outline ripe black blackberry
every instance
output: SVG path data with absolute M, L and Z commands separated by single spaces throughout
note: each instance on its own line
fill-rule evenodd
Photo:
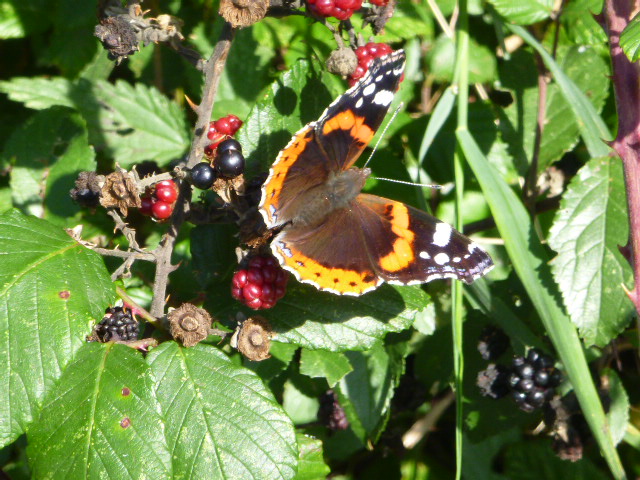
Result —
M 536 349 L 530 349 L 526 357 L 519 356 L 514 358 L 512 366 L 512 372 L 509 379 L 513 397 L 520 409 L 527 412 L 531 412 L 549 402 L 555 394 L 555 388 L 560 384 L 562 377 L 560 372 L 555 368 L 553 359 L 549 356 Z
M 131 311 L 123 307 L 116 306 L 107 309 L 105 315 L 96 327 L 95 331 L 100 342 L 105 343 L 111 341 L 128 341 L 137 339 L 139 333 L 138 322 L 132 316 Z
M 349 422 L 343 409 L 339 403 L 337 396 L 333 390 L 327 390 L 320 398 L 320 406 L 318 412 L 318 419 L 320 423 L 326 426 L 332 431 L 341 430 L 346 430 L 349 426 Z
M 511 391 L 510 379 L 511 369 L 507 366 L 496 364 L 489 364 L 488 368 L 478 373 L 477 384 L 480 389 L 482 395 L 497 399 L 504 397 Z
M 477 348 L 484 360 L 494 360 L 503 354 L 508 348 L 510 343 L 507 335 L 500 329 L 492 325 L 487 325 L 481 332 Z
M 216 171 L 223 177 L 228 178 L 234 178 L 243 173 L 245 166 L 245 159 L 240 151 L 231 149 L 230 149 L 219 152 L 215 162 Z
M 202 190 L 206 190 L 210 188 L 213 184 L 215 180 L 217 175 L 215 169 L 206 162 L 201 162 L 193 167 L 190 173 L 191 179 L 191 183 L 196 187 Z

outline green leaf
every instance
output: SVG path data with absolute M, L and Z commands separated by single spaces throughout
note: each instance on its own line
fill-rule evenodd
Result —
M 323 480 L 327 478 L 331 470 L 324 461 L 323 454 L 323 446 L 322 441 L 301 433 L 297 433 L 296 436 L 299 452 L 298 472 L 294 480 Z
M 201 288 L 206 289 L 226 279 L 236 265 L 235 249 L 239 241 L 235 237 L 238 228 L 234 225 L 216 224 L 214 225 L 200 225 L 192 229 L 190 233 L 191 238 L 190 247 L 192 258 L 192 267 Z
M 326 292 L 319 292 L 313 287 L 292 281 L 288 287 L 287 295 L 273 308 L 263 312 L 263 316 L 269 319 L 276 333 L 278 341 L 293 343 L 313 350 L 318 349 L 328 350 L 334 352 L 349 350 L 360 350 L 369 348 L 382 339 L 387 333 L 405 330 L 411 326 L 417 314 L 427 307 L 430 301 L 428 295 L 418 287 L 399 287 L 384 285 L 375 291 L 359 297 L 336 296 Z
M 74 85 L 71 81 L 61 77 L 46 78 L 42 77 L 13 77 L 12 79 L 0 82 L 0 92 L 6 93 L 12 101 L 23 103 L 28 108 L 39 110 L 48 108 L 54 106 L 65 106 L 73 108 L 76 106 L 69 95 Z
M 25 29 L 24 29 L 17 11 L 14 5 L 8 1 L 2 1 L 0 4 L 0 39 L 20 38 L 25 36 Z
M 271 357 L 261 361 L 251 361 L 243 357 L 243 365 L 247 368 L 255 372 L 265 382 L 274 378 L 284 371 L 289 365 L 293 359 L 294 355 L 298 348 L 296 345 L 277 342 L 273 341 L 269 350 Z
M 159 402 L 162 415 L 166 419 L 165 436 L 170 447 L 173 464 L 173 476 L 179 478 L 225 478 L 287 479 L 295 477 L 298 454 L 293 426 L 270 392 L 253 372 L 233 364 L 223 353 L 213 347 L 202 345 L 187 349 L 180 348 L 175 342 L 165 342 L 151 352 L 147 359 L 156 378 L 155 395 Z
M 523 28 L 516 25 L 508 25 L 513 32 L 521 37 L 538 52 L 557 83 L 577 119 L 582 138 L 591 156 L 595 157 L 608 155 L 611 149 L 602 141 L 613 138 L 606 125 L 589 99 L 563 71 L 555 60 L 535 38 Z
M 331 388 L 347 374 L 354 369 L 345 355 L 341 353 L 318 350 L 314 350 L 302 349 L 300 361 L 300 373 L 313 378 L 326 378 L 327 382 Z
M 96 2 L 92 1 L 77 2 L 76 0 L 59 0 L 50 7 L 53 24 L 53 32 L 41 54 L 45 59 L 59 67 L 66 76 L 73 77 L 77 75 L 85 65 L 89 63 L 97 51 L 100 44 L 97 38 L 93 35 L 96 22 L 95 16 Z
M 602 376 L 607 378 L 608 384 L 608 391 L 611 402 L 607 414 L 611 427 L 613 440 L 615 444 L 620 443 L 625 436 L 630 419 L 630 404 L 629 397 L 620 378 L 614 370 L 610 369 L 606 369 L 602 371 Z
M 445 82 L 449 82 L 453 81 L 455 57 L 455 45 L 452 39 L 442 33 L 436 41 L 432 49 L 427 57 L 429 64 L 429 71 L 438 81 Z M 487 83 L 493 81 L 496 77 L 497 72 L 496 59 L 492 51 L 485 46 L 477 44 L 471 39 L 471 48 L 473 49 L 474 55 L 470 57 L 469 66 L 469 75 L 471 83 Z
M 299 61 L 270 86 L 266 93 L 255 105 L 242 128 L 238 133 L 238 141 L 242 144 L 250 174 L 267 170 L 276 158 L 280 150 L 285 147 L 294 133 L 307 123 L 316 120 L 320 114 L 331 102 L 334 96 L 325 84 L 328 80 L 326 75 L 322 77 L 318 75 L 308 61 Z
M 620 36 L 620 46 L 625 54 L 631 62 L 636 62 L 640 57 L 640 14 L 637 14 L 626 26 Z
M 101 318 L 104 310 L 114 298 L 113 284 L 100 256 L 84 248 L 69 237 L 63 230 L 37 218 L 25 216 L 14 210 L 0 216 L 0 286 L 0 357 L 4 359 L 0 372 L 0 445 L 5 445 L 19 436 L 31 421 L 42 399 L 84 342 L 95 320 Z
M 596 467 L 592 461 L 587 458 L 574 462 L 562 460 L 551 453 L 551 442 L 549 440 L 534 442 L 523 442 L 513 445 L 507 449 L 504 461 L 504 472 L 506 477 L 510 479 L 526 480 L 555 479 L 590 480 L 603 480 L 611 478 Z
M 70 109 L 57 107 L 37 113 L 13 133 L 2 152 L 2 161 L 12 165 L 10 182 L 14 205 L 31 214 L 42 216 L 44 212 L 42 193 L 51 181 L 48 177 L 49 171 L 57 162 L 62 161 L 64 165 L 58 168 L 58 172 L 65 170 L 68 175 L 71 169 L 85 167 L 94 169 L 93 155 L 87 143 L 85 124 L 81 117 Z M 58 187 L 67 188 L 66 197 L 73 184 L 73 178 L 61 178 L 57 173 L 53 181 L 57 181 Z M 70 215 L 79 210 L 66 198 L 59 210 L 63 215 Z
M 504 139 L 510 144 L 512 151 L 521 165 L 526 165 L 533 154 L 537 121 L 539 92 L 537 86 L 537 73 L 534 67 L 535 62 L 532 54 L 523 51 L 514 53 L 509 61 L 504 64 L 501 70 L 501 79 L 504 86 L 513 90 L 515 102 L 504 110 L 506 117 L 500 124 Z M 540 145 L 538 171 L 543 171 L 552 163 L 560 159 L 563 154 L 573 148 L 579 140 L 580 126 L 570 103 L 557 83 L 553 83 L 547 86 L 544 133 Z M 609 68 L 594 48 L 578 47 L 560 50 L 558 66 L 568 78 L 575 82 L 575 86 L 585 93 L 597 112 L 602 109 L 608 93 L 608 80 Z
M 496 11 L 508 21 L 520 25 L 529 25 L 548 18 L 553 10 L 554 0 L 487 0 L 496 10 Z
M 604 45 L 607 41 L 607 36 L 603 29 L 598 23 L 595 18 L 595 14 L 601 11 L 603 6 L 603 0 L 573 0 L 564 4 L 560 20 L 567 34 L 574 44 L 581 45 Z
M 388 354 L 383 345 L 379 344 L 365 352 L 346 352 L 345 354 L 354 369 L 339 382 L 337 391 L 340 403 L 343 407 L 353 430 L 363 441 L 367 439 L 375 441 L 385 422 L 385 417 L 388 413 L 392 397 L 404 368 L 404 360 L 395 355 Z
M 80 107 L 94 136 L 99 132 L 105 136 L 106 144 L 113 152 L 114 158 L 123 168 L 150 159 L 161 165 L 167 164 L 171 160 L 178 158 L 185 153 L 189 144 L 189 133 L 184 114 L 179 107 L 156 89 L 139 83 L 134 86 L 119 80 L 115 85 L 102 81 L 94 83 L 93 98 Z
M 294 424 L 298 425 L 302 425 L 317 421 L 317 414 L 320 404 L 319 400 L 317 396 L 311 396 L 312 392 L 303 389 L 305 385 L 300 382 L 295 382 L 290 379 L 285 382 L 282 397 L 282 405 L 286 413 Z
M 618 250 L 618 246 L 626 242 L 628 231 L 627 208 L 622 164 L 617 157 L 602 157 L 590 160 L 571 181 L 562 199 L 561 204 L 549 233 L 549 244 L 558 254 L 551 264 L 554 277 L 561 290 L 566 309 L 587 345 L 605 346 L 623 330 L 630 321 L 633 307 L 621 285 L 633 283 L 633 275 L 628 263 Z
M 35 478 L 171 478 L 171 455 L 164 436 L 165 420 L 159 415 L 148 365 L 140 353 L 124 345 L 89 343 L 81 348 L 56 385 L 46 397 L 38 420 L 29 431 L 29 460 Z

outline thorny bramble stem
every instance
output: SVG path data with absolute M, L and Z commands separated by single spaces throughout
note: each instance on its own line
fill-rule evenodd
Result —
M 631 19 L 633 13 L 640 9 L 640 1 L 625 1 L 607 0 L 603 11 L 606 31 L 608 36 L 613 69 L 613 81 L 618 117 L 618 133 L 611 145 L 623 162 L 629 217 L 629 239 L 625 248 L 629 253 L 628 258 L 634 273 L 634 287 L 628 294 L 639 314 L 640 312 L 640 124 L 640 77 L 637 65 L 629 61 L 620 45 L 620 35 Z
M 195 133 L 185 165 L 190 168 L 197 164 L 202 158 L 215 97 L 220 78 L 231 46 L 235 31 L 226 21 L 214 51 L 204 67 L 205 80 L 202 99 L 196 110 L 198 116 L 195 127 Z M 151 316 L 158 318 L 162 317 L 164 313 L 166 292 L 169 274 L 179 267 L 171 264 L 171 258 L 175 245 L 178 233 L 185 219 L 185 212 L 191 197 L 191 187 L 189 183 L 180 181 L 179 196 L 175 205 L 169 228 L 156 250 L 153 252 L 157 258 L 152 304 L 150 311 Z

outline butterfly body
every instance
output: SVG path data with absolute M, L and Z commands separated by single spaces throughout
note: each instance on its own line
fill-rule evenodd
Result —
M 404 52 L 397 51 L 373 63 L 367 75 L 328 107 L 318 121 L 310 123 L 297 132 L 289 143 L 278 155 L 262 188 L 260 211 L 268 228 L 278 231 L 271 243 L 272 252 L 284 268 L 292 272 L 300 281 L 336 294 L 361 295 L 386 282 L 405 285 L 425 282 L 438 278 L 455 278 L 470 282 L 487 272 L 493 265 L 491 259 L 481 248 L 448 225 L 426 213 L 399 202 L 360 192 L 371 172 L 368 168 L 360 169 L 352 166 L 378 129 L 390 105 L 404 69 Z

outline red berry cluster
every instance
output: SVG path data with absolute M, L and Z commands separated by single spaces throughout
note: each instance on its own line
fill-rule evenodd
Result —
M 340 20 L 347 20 L 352 16 L 353 12 L 360 9 L 362 5 L 362 0 L 307 0 L 308 6 L 312 12 L 322 17 L 334 17 Z
M 357 48 L 355 52 L 358 60 L 358 64 L 354 72 L 348 77 L 349 85 L 351 86 L 355 85 L 355 83 L 365 75 L 372 61 L 376 58 L 384 56 L 393 52 L 389 45 L 382 43 L 376 43 L 370 42 L 365 45 Z
M 389 0 L 369 0 L 370 3 L 379 6 L 384 6 L 388 4 Z
M 208 139 L 212 141 L 205 149 L 205 155 L 209 157 L 214 157 L 217 146 L 226 138 L 234 136 L 237 131 L 239 130 L 243 123 L 237 116 L 230 114 L 210 123 L 207 135 Z
M 254 310 L 271 308 L 285 295 L 288 278 L 288 274 L 281 268 L 275 258 L 270 256 L 254 256 L 248 263 L 248 268 L 236 271 L 232 279 L 232 296 Z
M 171 216 L 178 194 L 177 186 L 173 180 L 163 180 L 155 185 L 154 193 L 150 196 L 143 196 L 141 200 L 140 214 L 152 216 L 158 220 L 165 220 Z

